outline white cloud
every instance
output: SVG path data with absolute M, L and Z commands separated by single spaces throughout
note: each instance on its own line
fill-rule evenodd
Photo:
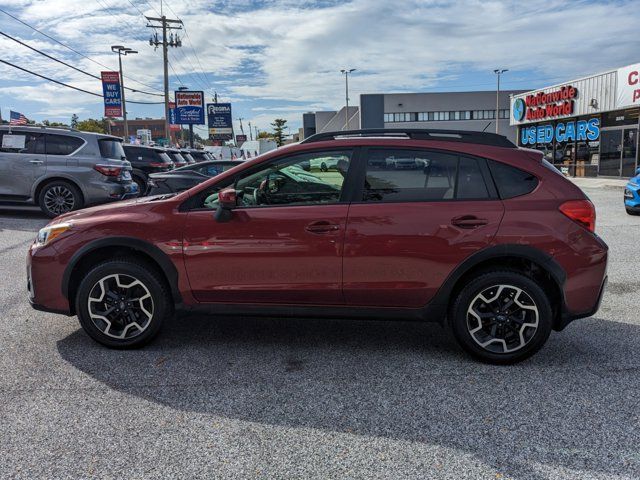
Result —
M 171 50 L 171 64 L 178 75 L 190 88 L 217 90 L 223 98 L 245 103 L 257 122 L 267 123 L 275 114 L 298 120 L 303 110 L 340 107 L 344 100 L 344 79 L 338 71 L 345 66 L 358 69 L 350 83 L 352 101 L 357 101 L 359 93 L 391 91 L 420 91 L 436 85 L 478 84 L 473 75 L 501 66 L 509 68 L 513 79 L 523 71 L 538 77 L 569 78 L 639 61 L 635 41 L 640 14 L 631 1 L 575 2 L 544 0 L 533 3 L 512 0 L 496 1 L 353 0 L 319 8 L 309 1 L 277 0 L 262 2 L 259 8 L 251 1 L 172 0 L 170 7 L 185 20 L 189 38 L 183 35 L 183 48 Z M 152 50 L 147 41 L 152 29 L 127 0 L 50 0 L 44 1 L 0 0 L 5 8 L 103 64 L 115 69 L 116 59 L 109 46 L 120 43 L 138 50 L 140 54 L 123 59 L 127 86 L 149 90 L 131 81 L 131 77 L 160 88 L 162 84 L 161 52 Z M 8 95 L 22 97 L 46 106 L 39 111 L 67 111 L 100 110 L 99 100 L 47 84 L 5 66 L 0 66 L 0 102 L 4 102 Z M 98 93 L 101 83 L 3 39 L 0 43 L 4 59 Z M 76 55 L 12 21 L 10 33 L 95 75 L 104 68 Z M 147 2 L 132 0 L 144 13 L 157 15 Z M 302 105 L 264 106 L 265 98 L 278 103 L 294 100 Z M 128 93 L 128 99 L 151 100 L 161 99 Z

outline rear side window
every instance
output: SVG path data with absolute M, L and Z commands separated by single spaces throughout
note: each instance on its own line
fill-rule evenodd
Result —
M 495 161 L 488 160 L 487 162 L 501 198 L 506 199 L 512 198 L 530 193 L 537 187 L 538 183 L 537 177 L 523 170 Z
M 386 150 L 370 149 L 367 155 L 366 177 L 363 197 L 363 201 L 401 202 L 432 201 L 463 199 L 491 199 L 478 159 L 463 157 L 454 154 L 423 150 Z
M 51 155 L 68 155 L 74 152 L 84 144 L 83 140 L 77 137 L 64 135 L 48 134 L 46 136 L 46 154 Z
M 98 142 L 101 156 L 106 158 L 120 160 L 126 158 L 124 150 L 120 141 L 111 139 L 99 139 Z

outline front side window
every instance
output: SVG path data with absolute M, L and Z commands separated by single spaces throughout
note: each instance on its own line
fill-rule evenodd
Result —
M 245 173 L 235 180 L 234 187 L 237 193 L 239 207 L 298 205 L 319 205 L 336 203 L 340 201 L 342 189 L 351 159 L 351 151 L 340 151 L 338 152 L 316 152 L 288 157 L 271 162 L 262 168 Z M 205 196 L 202 207 L 212 209 L 217 208 L 217 193 L 221 186 Z
M 83 140 L 77 137 L 65 135 L 47 134 L 46 137 L 46 153 L 49 155 L 70 155 L 84 144 Z
M 423 150 L 404 150 L 370 149 L 367 155 L 366 175 L 362 201 L 370 202 L 401 202 L 436 201 L 462 199 L 486 199 L 490 197 L 478 160 L 474 158 L 462 157 L 454 154 Z

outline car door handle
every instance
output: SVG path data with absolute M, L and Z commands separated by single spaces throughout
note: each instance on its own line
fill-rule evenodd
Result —
M 465 216 L 456 217 L 451 220 L 452 225 L 457 226 L 461 228 L 471 229 L 479 227 L 488 224 L 488 220 L 484 219 L 471 215 L 463 215 Z
M 37 165 L 43 164 L 45 162 L 41 160 L 30 160 L 29 163 Z
M 318 234 L 329 233 L 337 231 L 340 229 L 340 225 L 331 223 L 327 221 L 318 221 L 310 224 L 306 226 L 305 230 L 308 232 Z

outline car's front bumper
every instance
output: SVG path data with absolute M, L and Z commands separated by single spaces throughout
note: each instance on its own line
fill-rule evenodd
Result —
M 29 302 L 34 309 L 41 311 L 70 315 L 71 313 L 67 299 L 61 293 L 61 289 L 62 275 L 64 271 L 64 266 L 59 262 L 57 252 L 51 247 L 45 247 L 37 248 L 32 245 L 29 250 L 27 257 L 26 266 L 28 297 Z
M 633 182 L 629 182 L 626 186 L 624 190 L 624 203 L 626 208 L 636 212 L 640 212 L 640 185 Z

